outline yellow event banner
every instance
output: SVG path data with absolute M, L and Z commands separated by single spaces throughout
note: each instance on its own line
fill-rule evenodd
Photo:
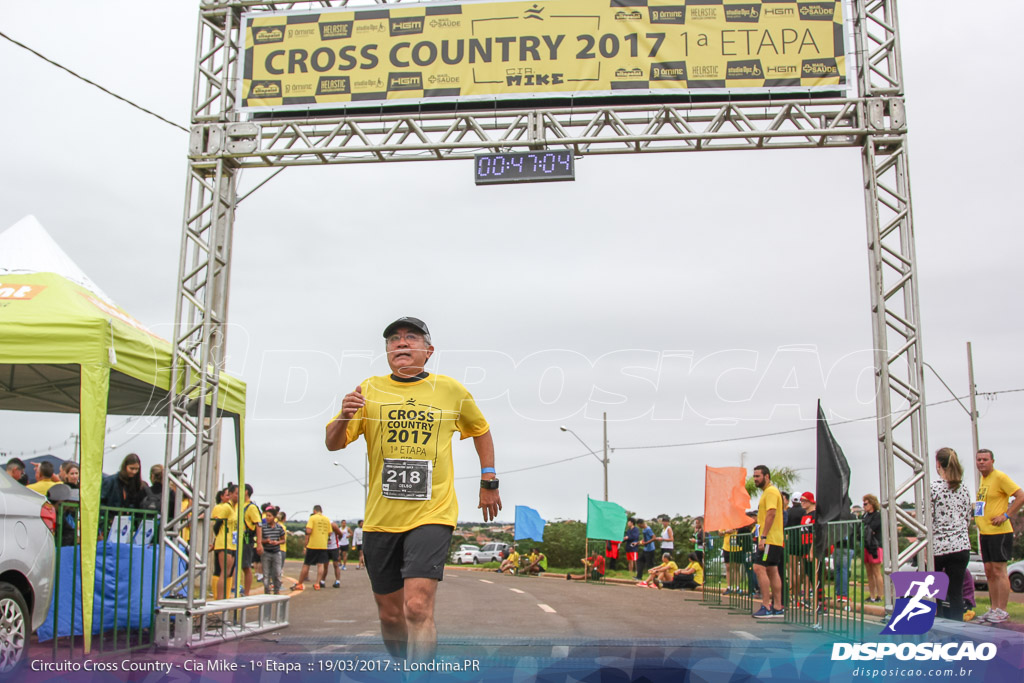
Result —
M 540 0 L 523 2 L 406 3 L 312 13 L 307 10 L 244 14 L 244 56 L 240 98 L 243 111 L 336 109 L 348 106 L 552 97 L 719 93 L 842 91 L 847 86 L 842 1 L 735 0 Z

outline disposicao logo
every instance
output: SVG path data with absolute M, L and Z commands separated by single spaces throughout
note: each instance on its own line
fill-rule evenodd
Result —
M 949 576 L 943 572 L 896 572 L 891 575 L 896 595 L 901 596 L 896 599 L 892 617 L 883 630 L 883 634 L 917 635 L 925 633 L 933 627 L 939 600 L 945 599 L 948 590 Z
M 926 633 L 933 627 L 937 610 L 937 601 L 946 598 L 950 579 L 944 572 L 895 572 L 891 576 L 897 597 L 890 622 L 881 630 L 881 635 L 918 635 Z M 892 655 L 902 661 L 955 661 L 959 660 L 984 661 L 993 659 L 997 653 L 997 646 L 991 643 L 967 642 L 889 642 L 833 643 L 832 661 L 849 660 L 880 660 Z

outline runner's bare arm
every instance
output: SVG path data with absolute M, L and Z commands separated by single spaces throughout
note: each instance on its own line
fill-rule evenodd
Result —
M 484 521 L 490 521 L 494 520 L 498 511 L 502 509 L 499 490 L 495 489 L 486 489 L 480 488 L 478 509 L 483 509 Z M 474 438 L 474 443 L 479 459 L 481 468 L 494 467 L 494 447 L 491 432 L 489 431 Z M 494 479 L 495 475 L 491 473 L 481 474 L 481 479 Z
M 348 424 L 352 418 L 365 404 L 365 398 L 362 393 L 362 386 L 357 386 L 354 391 L 348 394 L 343 398 L 341 411 L 336 418 L 327 425 L 325 442 L 328 451 L 335 451 L 345 447 L 345 434 Z
M 1014 515 L 1024 502 L 1024 490 L 1019 489 L 1009 497 L 1014 499 L 1012 504 L 1009 505 L 1006 513 L 1006 522 Z M 990 521 L 993 525 L 998 525 L 1003 523 L 1003 515 L 998 515 L 1000 516 L 993 517 Z

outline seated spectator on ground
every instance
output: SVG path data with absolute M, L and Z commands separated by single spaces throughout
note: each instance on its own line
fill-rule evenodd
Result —
M 511 547 L 509 555 L 503 560 L 500 567 L 495 571 L 498 573 L 505 573 L 503 572 L 515 573 L 519 566 L 520 557 L 515 547 Z
M 36 481 L 26 487 L 44 496 L 51 487 L 60 482 L 54 475 L 54 469 L 52 463 L 46 461 L 37 464 L 36 471 Z
M 703 572 L 703 567 L 700 563 L 696 553 L 692 551 L 688 557 L 689 564 L 685 568 L 675 571 L 670 581 L 665 581 L 661 587 L 669 589 L 687 589 L 694 590 L 702 586 L 704 581 Z
M 547 571 L 547 560 L 546 556 L 535 548 L 531 552 L 527 560 L 526 572 L 529 574 L 535 574 L 539 575 L 542 572 Z
M 600 581 L 605 577 L 606 565 L 606 559 L 604 555 L 600 553 L 596 553 L 592 556 L 580 559 L 584 567 L 584 573 L 580 575 L 567 574 L 566 578 L 570 580 L 583 580 L 588 579 L 594 581 Z
M 5 469 L 8 475 L 17 482 L 27 486 L 28 481 L 24 462 L 18 458 L 12 458 L 5 464 Z
M 647 581 L 638 582 L 638 585 L 647 587 L 656 588 L 659 582 L 670 581 L 675 573 L 678 569 L 678 565 L 672 560 L 672 554 L 667 552 L 662 554 L 662 563 L 650 570 Z

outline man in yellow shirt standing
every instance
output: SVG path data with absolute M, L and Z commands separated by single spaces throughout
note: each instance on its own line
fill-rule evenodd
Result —
M 751 616 L 758 619 L 784 617 L 780 569 L 783 559 L 783 547 L 784 543 L 782 499 L 779 491 L 771 482 L 769 469 L 763 465 L 758 465 L 754 470 L 753 478 L 755 484 L 762 492 L 758 507 L 757 528 L 758 532 L 757 549 L 754 560 L 754 570 L 761 591 L 762 607 Z
M 237 544 L 238 516 L 237 512 L 238 486 L 231 483 L 224 491 L 220 503 L 214 507 L 211 516 L 214 541 L 209 545 L 215 556 L 215 571 L 213 580 L 214 599 L 225 599 L 230 590 L 229 585 L 234 574 Z M 218 577 L 222 583 L 218 591 Z
M 305 557 L 297 584 L 291 588 L 294 592 L 304 590 L 304 582 L 307 578 L 311 566 L 317 566 L 317 573 L 314 579 L 313 590 L 320 590 L 322 583 L 326 578 L 329 559 L 328 546 L 328 538 L 331 533 L 340 533 L 339 527 L 322 513 L 321 505 L 314 505 L 313 513 L 308 519 L 305 530 Z
M 1010 589 L 1006 563 L 1011 559 L 1013 540 L 1013 530 L 1010 518 L 1024 503 L 1024 491 L 1004 473 L 994 469 L 994 453 L 990 450 L 981 448 L 976 455 L 976 465 L 981 476 L 974 512 L 980 535 L 979 547 L 983 562 L 991 600 L 991 609 L 976 618 L 977 622 L 1000 623 L 1006 621 L 1009 615 L 1006 610 Z M 1014 499 L 1010 505 L 1010 498 Z
M 39 463 L 36 472 L 36 481 L 31 484 L 26 487 L 46 497 L 49 488 L 60 482 L 54 478 L 54 469 L 52 463 L 44 461 Z
M 414 317 L 402 317 L 385 327 L 383 335 L 391 375 L 368 378 L 343 398 L 341 411 L 326 426 L 326 447 L 333 452 L 365 436 L 370 475 L 363 544 L 366 566 L 379 612 L 383 641 L 390 654 L 417 660 L 429 659 L 437 647 L 433 605 L 459 512 L 455 492 L 451 440 L 457 431 L 461 438 L 473 437 L 481 468 L 481 484 L 478 508 L 483 509 L 484 522 L 492 520 L 501 508 L 490 427 L 467 389 L 451 378 L 426 372 L 424 366 L 434 351 L 426 323 Z

